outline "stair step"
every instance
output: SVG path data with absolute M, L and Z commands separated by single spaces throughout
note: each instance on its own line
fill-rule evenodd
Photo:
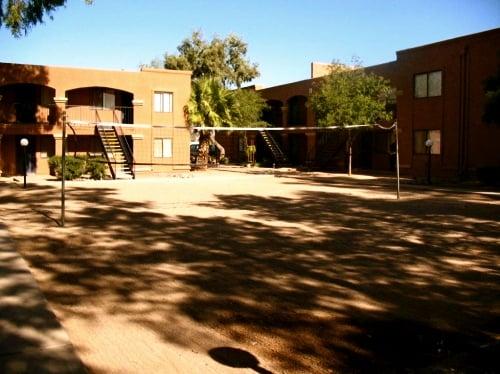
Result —
M 123 149 L 122 145 L 114 128 L 110 126 L 102 127 L 104 126 L 97 126 L 97 131 L 101 140 L 104 150 L 104 152 L 109 162 L 109 166 L 113 173 L 115 179 L 132 179 L 134 175 L 125 153 L 125 149 Z

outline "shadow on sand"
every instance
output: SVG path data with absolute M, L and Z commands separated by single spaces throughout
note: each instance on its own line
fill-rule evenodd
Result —
M 259 372 L 257 356 L 272 365 L 267 369 L 290 372 L 400 372 L 454 370 L 466 372 L 493 372 L 499 331 L 499 257 L 500 207 L 479 198 L 458 197 L 436 192 L 405 201 L 369 199 L 332 192 L 304 191 L 294 198 L 247 195 L 223 195 L 201 207 L 223 212 L 246 211 L 245 217 L 235 218 L 215 214 L 208 218 L 155 211 L 152 205 L 118 200 L 113 189 L 71 188 L 68 196 L 79 208 L 71 213 L 68 223 L 79 230 L 70 237 L 29 230 L 30 226 L 54 224 L 42 215 L 21 215 L 17 212 L 8 213 L 9 223 L 26 226 L 27 230 L 13 236 L 30 265 L 48 274 L 41 286 L 50 302 L 68 313 L 80 313 L 83 318 L 96 318 L 91 312 L 70 307 L 91 304 L 111 295 L 114 301 L 108 313 L 127 315 L 130 320 L 162 333 L 165 341 L 188 347 L 189 340 L 160 328 L 157 315 L 162 315 L 162 323 L 176 323 L 171 311 L 219 331 L 243 347 L 254 345 L 253 354 L 225 347 L 209 351 L 210 356 L 231 366 L 241 362 Z M 57 211 L 57 193 L 45 187 L 33 187 L 27 194 L 16 190 L 0 195 L 0 205 L 25 204 L 33 209 Z M 182 291 L 186 296 L 178 300 L 167 296 Z M 141 313 L 131 314 L 132 307 L 141 304 Z M 305 181 L 289 179 L 300 187 Z M 329 181 L 310 181 L 327 185 Z

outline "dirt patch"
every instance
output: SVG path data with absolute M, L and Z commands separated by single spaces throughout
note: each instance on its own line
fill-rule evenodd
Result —
M 1 217 L 87 367 L 94 372 L 311 372 L 315 373 L 378 371 L 382 372 L 458 370 L 492 371 L 498 337 L 500 266 L 500 195 L 495 193 L 403 187 L 402 200 L 396 201 L 392 179 L 347 177 L 332 174 L 230 169 L 179 177 L 122 181 L 68 183 L 67 228 L 57 228 L 59 189 L 57 182 L 38 181 L 25 191 L 10 181 L 0 180 Z

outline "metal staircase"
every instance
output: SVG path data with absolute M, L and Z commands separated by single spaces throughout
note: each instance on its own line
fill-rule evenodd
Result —
M 123 135 L 119 135 L 115 126 L 109 125 L 97 125 L 96 128 L 104 150 L 104 154 L 108 163 L 111 174 L 114 179 L 134 179 L 135 175 L 133 167 L 134 163 L 131 150 Z
M 286 164 L 288 163 L 288 159 L 287 157 L 281 149 L 276 141 L 270 133 L 266 130 L 260 130 L 259 132 L 261 135 L 264 141 L 272 153 L 276 163 L 281 165 Z

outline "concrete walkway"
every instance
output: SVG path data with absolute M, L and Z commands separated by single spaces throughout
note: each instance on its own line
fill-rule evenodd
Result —
M 68 336 L 50 309 L 46 300 L 29 270 L 27 264 L 15 249 L 6 229 L 0 221 L 0 373 L 88 373 L 75 353 Z

